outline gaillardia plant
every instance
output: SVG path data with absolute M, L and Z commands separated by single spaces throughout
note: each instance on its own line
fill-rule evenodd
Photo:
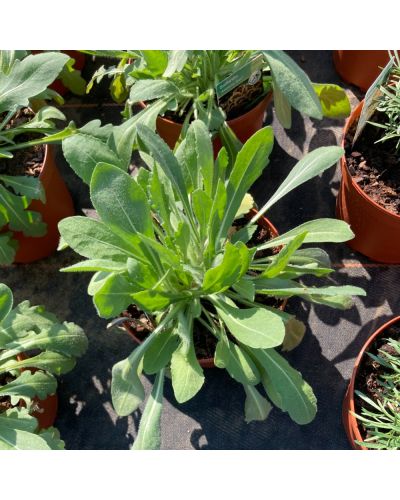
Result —
M 43 306 L 31 306 L 29 301 L 25 301 L 13 308 L 13 296 L 11 291 L 5 284 L 0 284 L 0 450 L 21 449 L 64 449 L 64 444 L 55 428 L 40 428 L 40 402 L 56 392 L 57 384 L 55 376 L 71 371 L 76 363 L 76 359 L 86 351 L 88 342 L 83 330 L 73 323 L 65 322 L 61 324 L 53 314 L 46 312 Z
M 55 107 L 45 105 L 35 113 L 32 109 L 33 102 L 53 97 L 57 94 L 47 88 L 53 82 L 69 59 L 65 54 L 50 52 L 34 55 L 27 55 L 26 51 L 0 51 L 0 264 L 10 264 L 14 259 L 18 244 L 12 232 L 19 232 L 27 236 L 42 237 L 46 232 L 46 224 L 42 221 L 41 214 L 28 208 L 32 200 L 40 200 L 46 202 L 45 192 L 36 172 L 31 172 L 27 176 L 25 170 L 25 158 L 18 156 L 21 150 L 29 150 L 51 143 L 59 142 L 73 132 L 74 128 L 72 124 L 62 131 L 57 130 L 54 120 L 65 120 L 64 114 Z
M 262 50 L 131 50 L 127 51 L 84 51 L 91 54 L 115 58 L 119 61 L 116 66 L 102 67 L 97 70 L 88 86 L 89 91 L 94 81 L 99 82 L 106 76 L 113 78 L 110 86 L 111 94 L 118 103 L 126 102 L 124 117 L 130 117 L 132 113 L 132 104 L 145 101 L 148 105 L 143 113 L 162 115 L 169 113 L 173 120 L 184 124 L 184 132 L 192 119 L 199 119 L 205 122 L 210 131 L 219 131 L 225 119 L 231 119 L 247 111 L 263 98 L 267 93 L 273 91 L 275 108 L 278 118 L 284 127 L 289 128 L 291 124 L 291 108 L 317 119 L 325 117 L 342 118 L 350 113 L 350 104 L 343 89 L 334 84 L 313 84 L 303 70 L 284 51 Z
M 102 318 L 117 318 L 132 304 L 151 319 L 154 328 L 143 342 L 125 359 L 117 363 L 112 370 L 112 400 L 118 415 L 125 416 L 136 410 L 146 395 L 140 377 L 142 372 L 156 375 L 153 391 L 143 414 L 134 449 L 157 448 L 161 445 L 159 428 L 165 372 L 170 370 L 175 398 L 181 403 L 190 400 L 204 384 L 204 374 L 195 353 L 194 332 L 205 331 L 216 340 L 214 362 L 217 367 L 226 369 L 234 379 L 243 385 L 246 394 L 245 413 L 247 421 L 266 419 L 271 409 L 270 400 L 299 424 L 309 423 L 316 414 L 316 399 L 311 388 L 278 351 L 290 329 L 302 330 L 291 314 L 265 304 L 265 296 L 280 299 L 297 296 L 316 303 L 341 308 L 351 307 L 351 295 L 364 295 L 364 290 L 351 286 L 310 287 L 298 281 L 303 275 L 324 276 L 331 272 L 327 253 L 317 248 L 300 249 L 303 243 L 340 242 L 348 240 L 353 234 L 345 222 L 329 219 L 321 219 L 304 223 L 282 235 L 253 246 L 249 243 L 264 213 L 291 190 L 335 164 L 343 153 L 339 147 L 322 147 L 308 154 L 292 170 L 286 179 L 262 208 L 244 221 L 242 213 L 250 211 L 247 192 L 266 166 L 273 146 L 273 132 L 271 127 L 262 128 L 239 149 L 233 141 L 221 149 L 215 162 L 209 131 L 202 121 L 196 120 L 189 127 L 187 135 L 174 153 L 155 133 L 143 124 L 137 124 L 137 138 L 148 169 L 142 168 L 134 179 L 118 166 L 106 163 L 97 163 L 90 181 L 91 198 L 100 220 L 73 216 L 59 223 L 63 242 L 88 259 L 62 270 L 69 272 L 95 272 L 88 289 Z M 240 226 L 233 226 L 239 216 Z M 257 387 L 262 385 L 264 396 Z

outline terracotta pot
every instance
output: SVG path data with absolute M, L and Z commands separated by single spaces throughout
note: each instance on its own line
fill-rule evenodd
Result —
M 265 217 L 261 217 L 258 222 L 258 224 L 265 228 L 269 229 L 273 237 L 277 237 L 279 234 L 277 230 L 273 224 Z M 125 329 L 138 344 L 141 344 L 143 341 L 138 337 L 137 337 L 135 328 L 133 327 L 128 322 L 122 324 Z M 200 365 L 204 368 L 214 368 L 215 366 L 213 358 L 199 358 L 198 360 Z M 279 309 L 284 310 L 287 303 L 287 299 L 285 299 Z M 251 217 L 257 212 L 253 208 L 250 212 Z
M 389 59 L 388 51 L 384 50 L 337 50 L 333 52 L 333 59 L 335 67 L 339 75 L 345 82 L 356 85 L 365 93 L 378 76 L 384 66 L 388 63 Z
M 45 429 L 49 427 L 53 426 L 54 422 L 56 418 L 58 406 L 58 399 L 57 394 L 48 396 L 45 400 L 41 400 L 37 398 L 34 398 L 38 410 L 32 413 L 33 416 L 37 418 L 39 425 L 39 429 Z M 23 353 L 22 353 L 17 356 L 18 361 L 24 360 L 29 357 Z M 25 368 L 20 371 L 31 370 L 29 371 L 33 372 L 39 371 L 35 368 Z M 24 404 L 22 401 L 22 407 Z
M 341 170 L 342 176 L 339 194 L 337 198 L 336 211 L 337 217 L 349 223 L 356 237 L 347 244 L 353 249 L 376 261 L 394 264 L 400 263 L 400 216 L 390 212 L 373 201 L 358 185 L 353 179 L 348 169 L 346 160 L 344 155 L 341 160 Z M 363 104 L 363 100 L 355 109 L 346 122 L 341 146 L 344 147 L 344 139 L 352 123 L 359 117 Z
M 367 340 L 356 359 L 349 385 L 347 389 L 342 408 L 342 419 L 349 442 L 353 449 L 363 450 L 367 450 L 366 447 L 356 444 L 354 440 L 362 441 L 363 440 L 360 432 L 357 419 L 349 411 L 355 412 L 354 394 L 355 386 L 355 380 L 362 360 L 365 354 L 378 337 L 384 335 L 386 330 L 394 324 L 400 321 L 400 316 L 398 316 L 389 321 L 382 326 Z
M 269 92 L 259 103 L 246 113 L 241 116 L 227 122 L 242 143 L 246 142 L 255 132 L 262 128 L 266 108 L 272 98 L 272 92 Z M 157 132 L 169 146 L 173 150 L 182 130 L 182 125 L 164 117 L 158 116 L 156 122 Z M 213 142 L 215 156 L 222 147 L 219 137 L 216 137 Z M 142 102 L 138 104 L 143 108 L 146 107 L 145 103 Z
M 47 225 L 47 234 L 42 237 L 29 237 L 25 236 L 20 232 L 14 232 L 14 238 L 18 241 L 19 245 L 15 259 L 15 263 L 26 263 L 35 261 L 48 256 L 56 250 L 59 242 L 58 222 L 66 217 L 74 215 L 74 209 L 72 199 L 66 185 L 59 172 L 55 162 L 55 153 L 54 146 L 48 145 L 45 148 L 45 155 L 41 172 L 39 178 L 43 184 L 46 196 L 46 203 L 44 204 L 38 200 L 33 200 L 28 208 L 42 214 L 42 219 Z

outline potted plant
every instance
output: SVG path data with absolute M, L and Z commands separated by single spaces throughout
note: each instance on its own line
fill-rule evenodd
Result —
M 357 357 L 343 406 L 343 421 L 350 444 L 354 449 L 400 449 L 400 422 L 399 418 L 400 406 L 400 316 L 390 320 L 378 329 L 367 341 Z
M 345 125 L 342 145 L 345 149 L 345 155 L 341 161 L 342 178 L 337 203 L 337 216 L 350 224 L 356 237 L 348 243 L 350 247 L 374 260 L 386 263 L 400 263 L 400 156 L 399 152 L 400 144 L 400 67 L 399 60 L 395 58 L 395 63 L 388 77 L 377 89 L 371 88 L 365 108 L 363 100 L 354 110 Z
M 56 380 L 54 376 L 69 372 L 75 366 L 76 358 L 82 355 L 87 350 L 87 339 L 82 329 L 73 323 L 59 323 L 54 315 L 45 311 L 44 306 L 31 306 L 29 301 L 25 301 L 13 308 L 13 296 L 11 291 L 5 284 L 0 284 L 0 450 L 17 449 L 62 449 L 65 445 L 60 439 L 59 433 L 53 426 L 57 411 Z
M 320 119 L 324 116 L 343 118 L 349 114 L 350 106 L 344 90 L 333 84 L 312 84 L 302 69 L 282 51 L 223 50 L 165 51 L 154 50 L 150 51 L 94 51 L 88 52 L 118 58 L 118 65 L 97 70 L 88 86 L 89 91 L 95 81 L 99 82 L 106 75 L 112 78 L 111 93 L 117 102 L 126 102 L 124 117 L 132 116 L 132 104 L 139 104 L 156 124 L 159 134 L 172 149 L 193 119 L 200 119 L 205 122 L 210 131 L 218 135 L 225 120 L 242 143 L 262 127 L 266 108 L 273 95 L 277 116 L 284 127 L 289 128 L 291 124 L 291 107 L 309 116 Z M 216 136 L 214 145 L 216 154 L 221 146 L 220 139 Z
M 56 249 L 59 237 L 57 226 L 59 220 L 74 213 L 72 201 L 66 186 L 59 173 L 55 163 L 54 151 L 49 144 L 56 143 L 74 132 L 73 123 L 60 132 L 56 129 L 54 120 L 65 120 L 63 113 L 54 107 L 48 106 L 41 107 L 35 114 L 32 108 L 32 102 L 54 95 L 54 91 L 49 92 L 47 87 L 58 75 L 68 60 L 68 55 L 50 52 L 26 56 L 25 51 L 0 51 L 0 264 L 9 264 L 13 262 L 29 262 L 46 256 Z
M 385 67 L 390 58 L 389 50 L 335 50 L 333 53 L 333 59 L 336 70 L 342 79 L 346 82 L 357 86 L 365 93 L 379 75 L 383 67 Z
M 143 124 L 137 124 L 137 140 L 148 169 L 141 168 L 135 178 L 110 163 L 98 162 L 90 179 L 91 198 L 99 220 L 83 217 L 65 218 L 59 225 L 62 241 L 87 259 L 62 270 L 66 272 L 94 272 L 88 288 L 100 317 L 112 319 L 111 325 L 128 322 L 121 314 L 134 308 L 139 314 L 132 314 L 129 323 L 148 330 L 143 342 L 126 358 L 113 366 L 111 391 L 114 407 L 119 415 L 128 415 L 137 409 L 145 396 L 140 376 L 142 372 L 156 376 L 154 387 L 143 414 L 134 448 L 156 448 L 160 446 L 159 426 L 165 373 L 170 372 L 175 396 L 179 404 L 188 401 L 200 390 L 204 382 L 204 374 L 197 358 L 195 339 L 207 336 L 215 341 L 214 361 L 217 367 L 224 369 L 243 386 L 246 394 L 245 417 L 248 422 L 266 419 L 272 407 L 265 395 L 279 408 L 287 412 L 296 423 L 305 424 L 313 420 L 316 410 L 316 400 L 311 388 L 278 350 L 282 345 L 295 346 L 304 332 L 304 325 L 278 307 L 283 299 L 296 295 L 313 302 L 343 309 L 352 306 L 351 295 L 364 295 L 364 290 L 351 286 L 327 286 L 318 288 L 296 281 L 303 276 L 325 276 L 331 272 L 328 254 L 317 248 L 300 249 L 303 243 L 334 242 L 345 241 L 353 236 L 349 226 L 342 221 L 323 219 L 308 222 L 280 236 L 271 238 L 268 221 L 261 222 L 265 212 L 288 192 L 333 165 L 341 156 L 342 148 L 326 147 L 313 151 L 300 161 L 265 205 L 247 218 L 242 217 L 253 206 L 247 192 L 266 166 L 273 146 L 273 130 L 268 126 L 254 134 L 240 150 L 235 143 L 221 149 L 215 162 L 209 130 L 201 120 L 195 120 L 190 125 L 186 136 L 174 154 L 160 137 Z M 255 387 L 263 385 L 264 395 Z

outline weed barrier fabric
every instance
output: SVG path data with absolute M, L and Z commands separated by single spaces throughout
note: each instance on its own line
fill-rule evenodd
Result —
M 313 388 L 318 400 L 318 412 L 314 422 L 305 426 L 297 426 L 287 415 L 274 408 L 266 421 L 245 424 L 243 412 L 245 394 L 241 386 L 233 381 L 224 371 L 217 368 L 206 370 L 206 382 L 197 396 L 187 403 L 178 406 L 173 395 L 170 380 L 166 379 L 162 427 L 162 449 L 350 449 L 341 421 L 342 403 L 355 358 L 367 338 L 382 324 L 400 312 L 400 266 L 377 264 L 354 252 L 344 244 L 326 245 L 336 271 L 329 279 L 336 285 L 355 285 L 366 289 L 368 296 L 356 298 L 352 310 L 340 311 L 294 299 L 289 301 L 287 311 L 292 312 L 308 326 L 304 341 L 286 357 Z M 39 262 L 0 268 L 0 280 L 13 289 L 16 303 L 25 299 L 45 304 L 47 309 L 68 321 L 74 321 L 84 329 L 89 338 L 89 348 L 72 372 L 59 378 L 59 410 L 56 422 L 67 449 L 129 449 L 136 435 L 142 409 L 129 417 L 118 418 L 112 407 L 110 392 L 111 369 L 113 364 L 127 356 L 135 345 L 128 334 L 117 329 L 106 331 L 107 321 L 98 318 L 91 300 L 85 291 L 91 274 L 60 273 L 59 269 L 77 261 L 79 257 L 70 249 Z M 270 164 L 251 191 L 260 205 L 304 154 L 318 147 L 339 143 L 344 122 L 327 119 L 320 121 L 304 118 L 294 111 L 292 128 L 285 132 L 274 117 L 270 105 L 266 122 L 274 126 L 275 144 Z M 287 196 L 284 203 L 271 209 L 268 216 L 281 233 L 313 218 L 335 217 L 335 203 L 340 180 L 339 167 L 329 169 L 320 177 L 308 182 Z M 121 108 L 110 102 L 107 85 L 106 81 L 85 98 L 69 97 L 62 111 L 79 126 L 94 118 L 119 123 Z M 343 83 L 334 70 L 331 51 L 288 51 L 315 82 L 323 81 L 341 84 L 347 90 L 353 107 L 362 96 L 357 89 Z M 91 206 L 87 188 L 66 164 L 60 148 L 57 152 L 57 162 L 72 194 L 77 212 L 86 212 Z M 150 393 L 154 377 L 143 377 L 146 394 Z M 91 61 L 84 71 L 84 76 L 91 76 Z

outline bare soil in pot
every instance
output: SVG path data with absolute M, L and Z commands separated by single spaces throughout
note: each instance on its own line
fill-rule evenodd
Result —
M 381 400 L 381 395 L 382 389 L 378 380 L 387 370 L 365 353 L 361 360 L 355 380 L 354 388 L 366 395 L 374 401 L 377 402 Z M 398 354 L 388 343 L 388 339 L 392 338 L 395 340 L 400 340 L 400 322 L 385 329 L 382 335 L 378 336 L 366 351 L 375 355 L 381 354 L 386 352 L 394 356 L 398 356 Z M 355 411 L 359 416 L 363 407 L 370 410 L 369 405 L 359 397 L 355 396 Z M 364 428 L 362 422 L 356 421 L 363 441 L 369 437 L 368 431 Z
M 255 107 L 265 96 L 262 79 L 252 85 L 245 83 L 237 87 L 221 98 L 218 105 L 223 109 L 227 116 L 227 120 L 232 120 L 246 113 Z M 165 112 L 165 117 L 170 119 L 175 122 L 182 124 L 186 117 L 187 112 L 185 109 L 182 115 L 172 111 Z M 191 106 L 190 102 L 187 109 Z
M 26 175 L 36 177 L 40 175 L 45 155 L 45 145 L 37 145 L 29 148 L 13 151 L 13 158 L 0 158 L 0 174 L 17 176 Z M 17 113 L 6 126 L 5 130 L 21 125 L 26 122 L 34 116 L 33 112 L 27 108 L 24 108 Z M 35 139 L 37 139 L 38 135 L 33 133 L 31 134 L 21 134 L 16 138 L 16 142 L 23 142 Z M 0 116 L 0 122 L 4 117 L 6 113 L 2 113 Z
M 350 174 L 352 175 L 353 179 L 365 193 L 369 197 L 383 208 L 396 215 L 400 215 L 400 156 L 395 147 L 397 142 L 395 139 L 376 144 L 374 143 L 382 136 L 382 129 L 367 123 L 360 136 L 352 149 L 352 143 L 358 121 L 357 119 L 350 127 L 348 132 L 345 137 L 345 142 L 346 160 Z M 383 119 L 382 113 L 376 111 L 370 121 L 382 123 Z
M 201 323 L 195 320 L 194 323 L 193 337 L 196 356 L 203 368 L 209 368 L 214 367 L 214 357 L 217 340 Z M 127 310 L 122 313 L 122 315 L 135 321 L 124 323 L 124 327 L 131 335 L 135 340 L 141 343 L 151 332 L 155 327 L 152 318 L 132 304 Z M 277 232 L 273 231 L 264 220 L 258 227 L 251 239 L 246 245 L 250 248 L 256 246 L 277 236 Z M 256 300 L 264 305 L 277 308 L 284 308 L 286 301 L 262 295 L 257 295 Z M 267 249 L 256 253 L 257 258 L 265 257 L 277 253 L 280 249 Z M 233 228 L 236 232 L 247 223 L 248 219 L 244 217 L 235 221 Z M 235 339 L 228 333 L 228 337 L 235 343 Z M 210 311 L 213 312 L 213 307 L 210 303 Z

